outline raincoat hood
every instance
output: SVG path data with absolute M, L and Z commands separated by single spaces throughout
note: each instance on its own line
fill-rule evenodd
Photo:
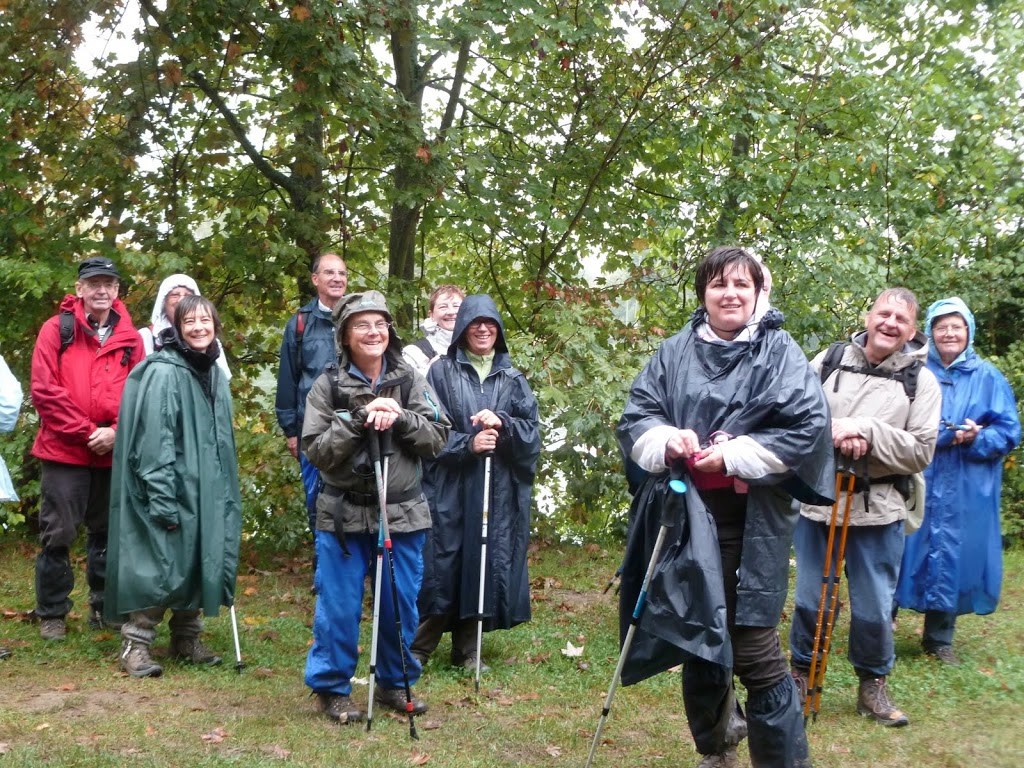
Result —
M 505 339 L 503 323 L 498 313 L 497 307 L 490 295 L 482 294 L 473 294 L 465 297 L 460 307 L 452 334 L 452 341 L 448 349 L 448 355 L 455 359 L 459 347 L 464 346 L 463 337 L 470 323 L 476 319 L 483 318 L 495 321 L 498 326 L 498 336 L 495 343 L 494 352 L 509 352 Z
M 356 315 L 366 312 L 376 312 L 384 315 L 387 321 L 392 324 L 389 330 L 389 342 L 386 354 L 392 360 L 401 353 L 402 343 L 393 326 L 393 316 L 388 309 L 384 295 L 377 291 L 370 290 L 365 292 L 348 294 L 339 300 L 332 312 L 332 318 L 335 326 L 336 346 L 338 353 L 348 359 L 348 351 L 343 345 L 344 331 L 349 321 Z
M 929 358 L 944 366 L 934 345 L 932 326 L 938 318 L 954 313 L 961 315 L 968 327 L 968 339 L 966 347 L 950 365 L 950 367 L 961 362 L 971 355 L 975 338 L 976 324 L 973 314 L 961 298 L 955 296 L 949 298 L 937 300 L 928 307 L 925 323 L 925 333 L 929 342 Z
M 171 324 L 164 311 L 164 307 L 167 294 L 176 288 L 181 287 L 186 288 L 196 295 L 202 295 L 195 280 L 186 274 L 173 274 L 164 279 L 160 284 L 150 319 L 153 336 L 157 337 L 164 329 L 169 328 Z

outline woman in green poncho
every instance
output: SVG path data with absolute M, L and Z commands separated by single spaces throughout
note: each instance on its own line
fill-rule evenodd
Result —
M 215 341 L 221 325 L 214 306 L 203 296 L 185 296 L 177 306 L 173 326 L 161 332 L 161 348 L 133 370 L 123 392 L 115 444 L 108 549 L 107 612 L 110 619 L 123 622 L 120 668 L 133 677 L 159 676 L 163 668 L 151 658 L 150 649 L 166 610 L 170 608 L 170 657 L 194 663 L 217 664 L 222 660 L 201 643 L 202 615 L 217 615 L 219 607 L 233 604 L 241 523 L 240 495 L 228 381 L 215 360 L 221 348 Z

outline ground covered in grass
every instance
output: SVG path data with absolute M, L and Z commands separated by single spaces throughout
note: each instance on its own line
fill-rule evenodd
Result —
M 427 667 L 417 692 L 432 708 L 416 721 L 420 740 L 411 741 L 406 720 L 376 710 L 373 728 L 334 725 L 320 715 L 301 680 L 313 608 L 309 567 L 303 554 L 250 560 L 239 581 L 237 603 L 245 668 L 236 674 L 228 616 L 208 620 L 208 643 L 226 656 L 224 666 L 199 670 L 168 661 L 160 679 L 132 680 L 117 670 L 118 635 L 109 631 L 90 631 L 83 615 L 72 615 L 66 642 L 44 643 L 26 614 L 32 608 L 33 543 L 7 537 L 0 542 L 0 643 L 15 653 L 0 665 L 0 766 L 228 766 L 446 766 L 584 766 L 617 655 L 616 597 L 602 593 L 622 554 L 614 547 L 538 544 L 532 556 L 534 621 L 514 630 L 485 636 L 485 658 L 493 667 L 476 694 L 471 675 L 447 666 L 447 640 Z M 817 767 L 1016 768 L 1024 764 L 1024 744 L 1018 734 L 1024 715 L 1024 552 L 1009 552 L 1002 607 L 994 616 L 961 618 L 957 649 L 964 663 L 958 668 L 944 666 L 919 653 L 920 616 L 902 614 L 897 633 L 898 664 L 890 683 L 893 697 L 912 719 L 909 727 L 893 731 L 874 725 L 855 714 L 856 680 L 845 658 L 845 623 L 837 627 L 821 713 L 808 732 Z M 678 674 L 667 673 L 640 685 L 619 689 L 594 767 L 669 766 L 682 768 L 698 763 L 682 713 Z M 84 564 L 77 563 L 76 608 L 85 606 Z M 368 620 L 364 625 L 363 677 L 370 639 Z M 354 697 L 365 704 L 366 686 L 358 685 Z M 165 625 L 157 646 L 167 642 Z

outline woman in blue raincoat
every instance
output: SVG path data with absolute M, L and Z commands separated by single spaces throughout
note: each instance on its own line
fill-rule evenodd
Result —
M 957 614 L 974 613 L 981 615 L 992 613 L 998 604 L 1002 578 L 1001 538 L 999 509 L 1003 459 L 1020 442 L 1021 430 L 1013 391 L 1003 375 L 974 351 L 975 317 L 958 296 L 933 302 L 926 316 L 926 330 L 930 343 L 927 367 L 935 374 L 942 391 L 942 416 L 934 459 L 925 472 L 927 495 L 922 527 L 907 538 L 895 598 L 899 606 L 926 613 L 922 643 L 925 652 L 951 664 L 959 663 L 952 646 Z
M 512 365 L 496 305 L 488 295 L 467 295 L 460 306 L 447 355 L 433 362 L 427 376 L 453 426 L 446 445 L 435 461 L 425 462 L 423 487 L 430 504 L 433 524 L 424 549 L 424 577 L 419 599 L 421 622 L 411 649 L 422 662 L 434 651 L 445 631 L 452 631 L 451 664 L 475 669 L 477 659 L 476 632 L 478 611 L 485 456 L 491 454 L 491 503 L 488 528 L 483 631 L 511 628 L 530 619 L 527 549 L 529 542 L 533 481 L 541 448 L 537 402 L 522 372 Z
M 11 372 L 4 358 L 0 355 L 0 432 L 8 432 L 13 430 L 16 424 L 23 398 L 23 392 L 20 384 Z M 18 498 L 4 460 L 0 456 L 0 502 L 17 502 Z M 0 646 L 0 660 L 10 656 L 10 651 L 6 648 Z

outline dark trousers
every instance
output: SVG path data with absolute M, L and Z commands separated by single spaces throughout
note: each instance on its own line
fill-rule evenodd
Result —
M 39 518 L 41 548 L 36 560 L 35 584 L 36 594 L 36 613 L 41 618 L 62 618 L 70 611 L 73 603 L 69 595 L 75 585 L 70 559 L 70 550 L 83 523 L 87 530 L 87 581 L 90 591 L 89 602 L 94 609 L 102 611 L 106 570 L 107 536 L 111 470 L 93 468 L 43 461 L 41 476 L 41 498 Z
M 721 553 L 727 612 L 734 662 L 732 670 L 701 660 L 686 661 L 683 671 L 683 697 L 689 725 L 698 751 L 704 755 L 719 754 L 736 742 L 729 725 L 737 707 L 734 699 L 732 676 L 737 675 L 748 691 L 746 715 L 752 764 L 757 768 L 807 768 L 811 765 L 798 694 L 789 672 L 776 627 L 736 626 L 737 591 L 746 517 L 746 496 L 724 489 L 703 494 L 716 523 Z
M 429 658 L 438 645 L 445 631 L 451 631 L 452 639 L 451 662 L 458 666 L 470 658 L 475 658 L 476 648 L 477 620 L 473 618 L 460 618 L 454 613 L 450 615 L 437 615 L 425 616 L 421 620 L 411 647 L 412 654 L 423 661 Z

